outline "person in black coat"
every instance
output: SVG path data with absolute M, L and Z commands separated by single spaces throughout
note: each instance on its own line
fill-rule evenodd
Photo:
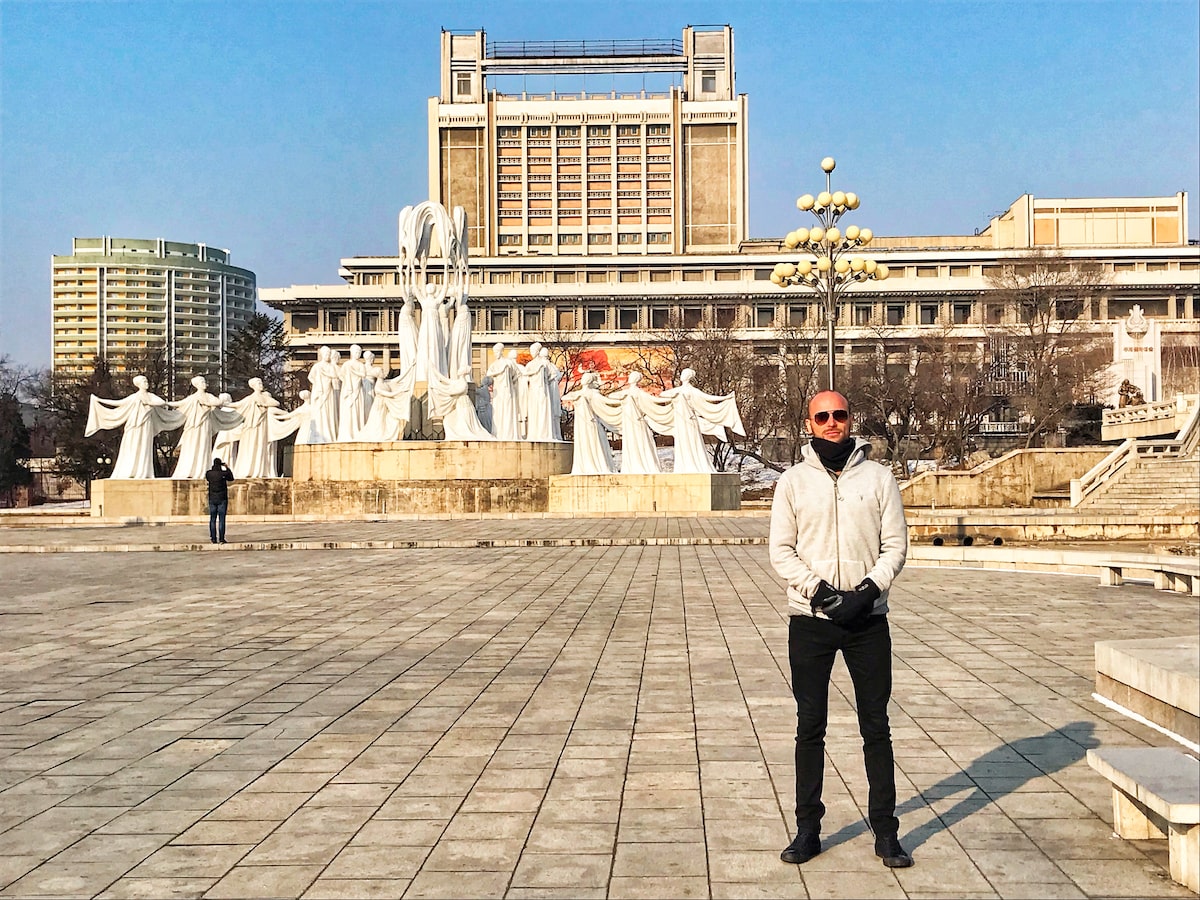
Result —
M 213 544 L 225 544 L 226 519 L 228 507 L 228 493 L 227 484 L 235 479 L 233 474 L 220 458 L 215 458 L 212 467 L 205 473 L 210 521 L 209 520 L 210 539 Z

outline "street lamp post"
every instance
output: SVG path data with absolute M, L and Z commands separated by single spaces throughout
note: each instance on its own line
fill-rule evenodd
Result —
M 868 280 L 885 280 L 888 276 L 888 267 L 854 252 L 869 244 L 873 236 L 871 229 L 850 225 L 843 231 L 836 226 L 844 213 L 858 208 L 860 201 L 855 193 L 831 192 L 831 174 L 837 163 L 831 156 L 820 162 L 826 177 L 826 189 L 815 197 L 810 194 L 803 195 L 796 202 L 799 210 L 811 212 L 818 221 L 817 226 L 790 231 L 783 242 L 788 249 L 800 249 L 804 255 L 795 263 L 778 263 L 772 272 L 771 281 L 781 287 L 803 286 L 815 293 L 822 302 L 825 315 L 829 390 L 835 390 L 835 338 L 839 301 L 850 286 Z

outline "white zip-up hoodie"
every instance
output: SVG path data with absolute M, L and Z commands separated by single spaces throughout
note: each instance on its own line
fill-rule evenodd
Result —
M 888 589 L 905 564 L 908 546 L 907 529 L 899 487 L 889 468 L 867 459 L 870 442 L 856 438 L 856 446 L 837 480 L 826 470 L 810 444 L 801 449 L 802 460 L 783 473 L 774 490 L 769 538 L 770 560 L 775 571 L 786 580 L 789 615 L 814 615 L 810 602 L 822 579 L 839 590 L 852 590 L 869 577 L 881 591 L 871 614 L 887 613 Z

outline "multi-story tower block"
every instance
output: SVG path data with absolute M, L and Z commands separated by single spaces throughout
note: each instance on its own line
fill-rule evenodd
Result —
M 468 214 L 471 250 L 482 257 L 532 254 L 597 256 L 733 252 L 747 236 L 747 99 L 735 93 L 732 29 L 727 25 L 708 28 L 685 27 L 680 40 L 488 42 L 484 32 L 441 34 L 441 93 L 429 101 L 429 194 L 448 207 L 463 206 Z M 528 91 L 530 81 L 549 90 Z
M 54 374 L 78 374 L 88 371 L 96 357 L 108 360 L 116 370 L 123 370 L 129 356 L 162 347 L 171 376 L 216 371 L 227 348 L 229 336 L 244 326 L 255 313 L 256 281 L 254 272 L 229 265 L 229 251 L 204 245 L 154 239 L 98 238 L 74 238 L 71 255 L 52 257 L 52 362 Z

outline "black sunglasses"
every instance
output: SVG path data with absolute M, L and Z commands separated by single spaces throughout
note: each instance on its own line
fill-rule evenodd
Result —
M 819 425 L 823 425 L 827 423 L 831 415 L 836 422 L 843 423 L 847 422 L 850 415 L 848 409 L 838 409 L 831 411 L 819 411 L 813 414 L 812 418 L 815 423 Z

